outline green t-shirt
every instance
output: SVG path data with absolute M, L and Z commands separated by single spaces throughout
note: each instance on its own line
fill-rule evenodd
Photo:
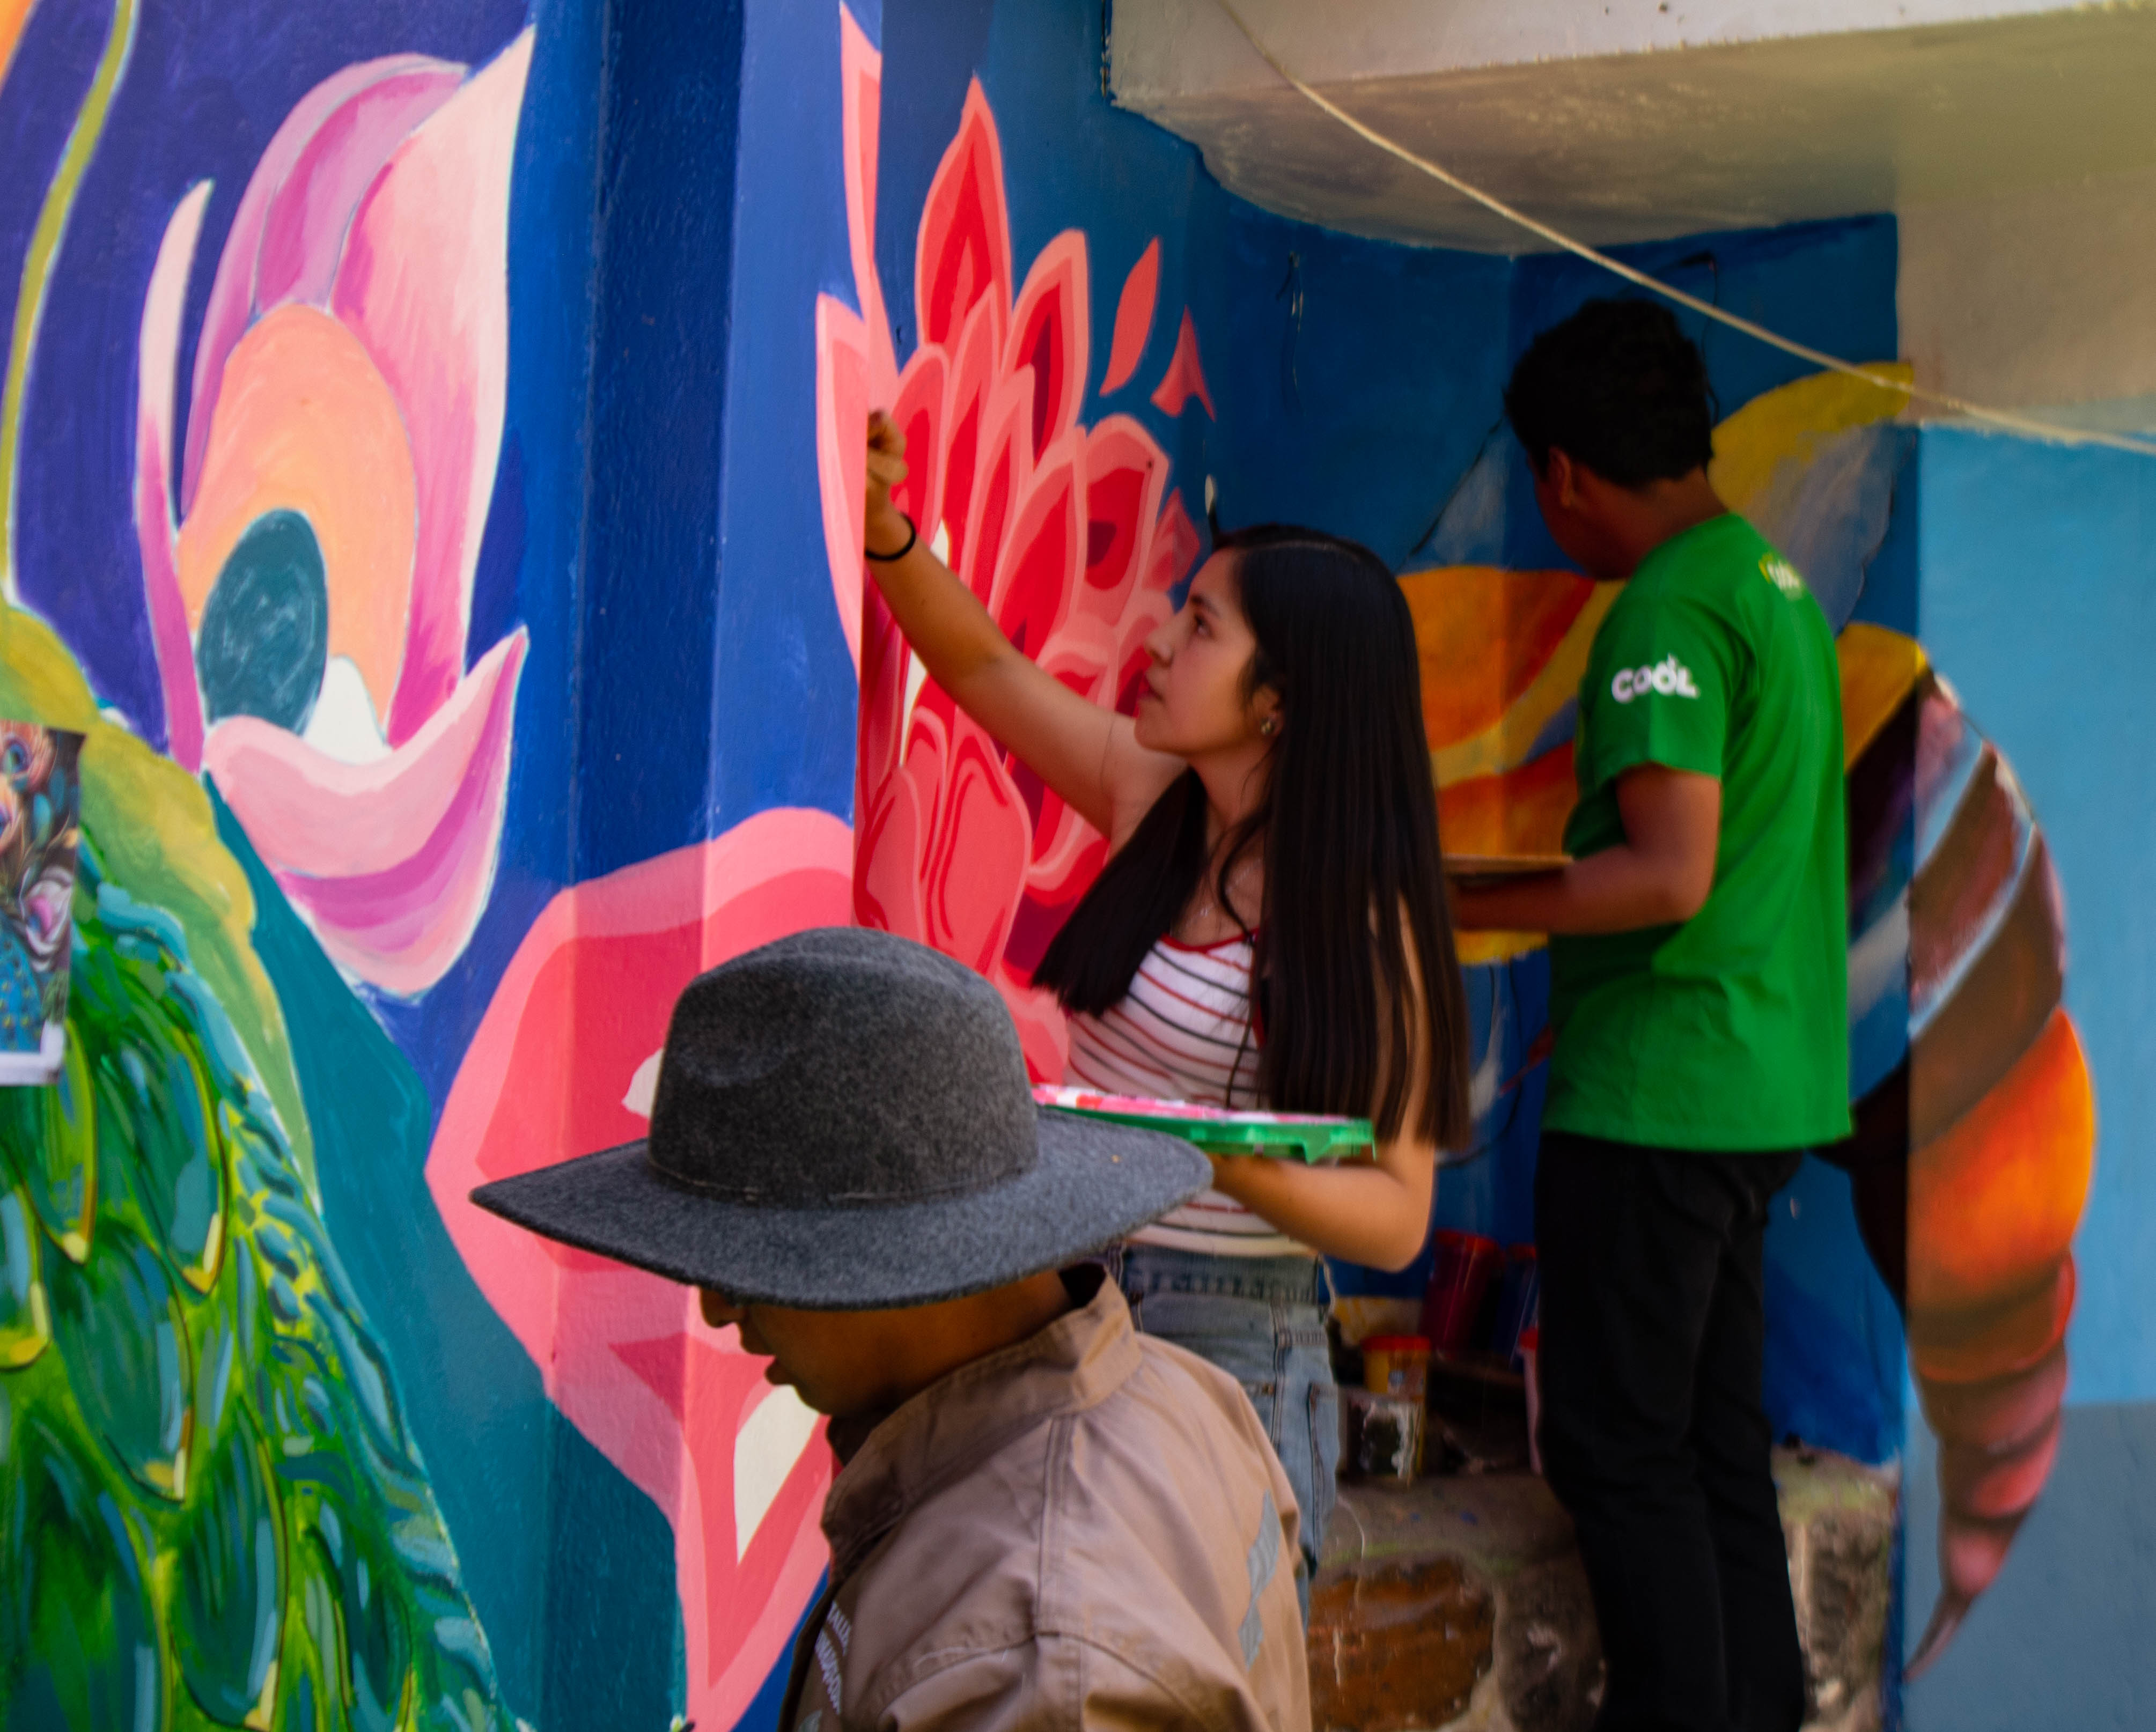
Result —
M 1575 751 L 1578 802 L 1565 831 L 1567 851 L 1581 858 L 1625 840 L 1615 786 L 1623 771 L 1648 762 L 1716 776 L 1722 783 L 1720 828 L 1713 886 L 1701 911 L 1684 923 L 1611 935 L 1552 937 L 1553 1031 L 1545 1125 L 1621 1142 L 1706 1150 L 1762 1151 L 1817 1145 L 1848 1134 L 1845 789 L 1838 664 L 1829 623 L 1796 571 L 1741 517 L 1731 513 L 1696 525 L 1655 549 L 1629 580 L 1598 631 L 1581 687 Z

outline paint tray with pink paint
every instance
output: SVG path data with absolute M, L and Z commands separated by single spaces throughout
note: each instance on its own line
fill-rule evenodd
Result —
M 1161 1132 L 1209 1148 L 1315 1161 L 1337 1158 L 1373 1146 L 1375 1138 L 1368 1119 L 1250 1110 L 1235 1111 L 1204 1104 L 1100 1093 L 1071 1087 L 1045 1084 L 1034 1088 L 1034 1100 L 1044 1107 Z

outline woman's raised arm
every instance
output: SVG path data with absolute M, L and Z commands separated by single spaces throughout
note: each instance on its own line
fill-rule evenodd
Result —
M 902 435 L 880 410 L 871 414 L 868 434 L 865 546 L 872 556 L 913 544 L 901 559 L 870 558 L 870 566 L 893 617 L 927 672 L 965 712 L 1024 761 L 1070 807 L 1118 845 L 1158 796 L 1185 768 L 1182 760 L 1140 746 L 1131 720 L 1078 695 L 1014 648 L 970 588 L 938 559 L 891 501 L 891 489 L 907 475 Z

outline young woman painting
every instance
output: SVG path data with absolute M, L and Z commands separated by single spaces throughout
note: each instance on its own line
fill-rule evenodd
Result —
M 1445 892 L 1411 618 L 1396 582 L 1368 549 L 1311 530 L 1272 525 L 1221 537 L 1174 617 L 1146 642 L 1152 661 L 1134 720 L 1081 698 L 1020 653 L 891 500 L 906 473 L 902 435 L 879 413 L 869 433 L 865 546 L 885 601 L 927 671 L 953 700 L 1111 841 L 1111 857 L 1034 971 L 1070 1013 L 1069 1082 L 1116 1092 L 1229 1105 L 1371 1117 L 1377 1138 L 1372 1159 L 1319 1167 L 1261 1157 L 1214 1156 L 1214 1189 L 1133 1237 L 1120 1253 L 1120 1279 L 1139 1326 L 1198 1352 L 1245 1382 L 1302 1504 L 1305 1557 L 1312 1563 L 1332 1497 L 1339 1434 L 1324 1326 L 1323 1254 L 1396 1269 L 1418 1255 L 1427 1232 L 1437 1149 L 1462 1142 L 1469 1129 L 1466 1010 Z

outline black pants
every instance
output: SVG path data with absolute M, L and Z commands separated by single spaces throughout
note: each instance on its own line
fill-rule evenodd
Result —
M 1769 1463 L 1771 1431 L 1762 1407 L 1763 1230 L 1771 1196 L 1795 1174 L 1800 1154 L 1717 1155 L 1647 1148 L 1547 1131 L 1541 1142 L 1535 1191 L 1541 1292 L 1539 1440 L 1547 1479 L 1573 1518 L 1601 1631 L 1609 1678 L 1595 1732 L 1796 1732 L 1804 1718 L 1805 1689 L 1783 1534 Z

